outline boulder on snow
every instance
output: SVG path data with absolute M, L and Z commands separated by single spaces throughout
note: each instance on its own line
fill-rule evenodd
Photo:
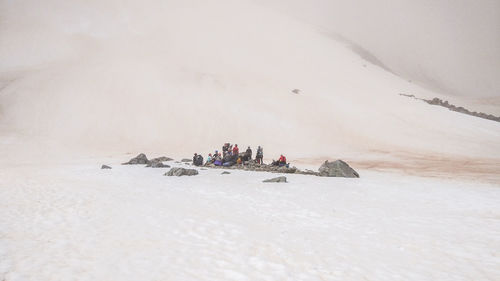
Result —
M 229 174 L 231 173 L 227 171 L 223 171 L 221 174 L 222 175 Z
M 166 173 L 163 175 L 168 176 L 191 176 L 198 175 L 198 171 L 195 169 L 188 169 L 177 167 L 175 167 L 171 169 Z
M 168 157 L 162 156 L 163 157 L 159 157 L 149 160 L 152 161 L 165 162 L 175 160 L 173 159 Z
M 337 160 L 333 162 L 326 161 L 323 163 L 319 169 L 319 176 L 326 177 L 338 177 L 355 178 L 359 178 L 359 174 L 353 169 L 345 162 L 341 160 Z
M 165 164 L 164 165 L 162 161 L 150 160 L 152 161 L 149 161 L 147 165 L 146 166 L 146 167 L 157 168 L 170 168 L 170 166 Z
M 111 169 L 113 168 L 107 165 L 103 165 L 102 164 L 101 169 Z
M 180 161 L 182 162 L 192 162 L 192 159 L 185 158 Z
M 279 177 L 273 178 L 265 180 L 262 182 L 268 183 L 272 183 L 276 182 L 277 183 L 282 182 L 286 183 L 287 182 L 287 178 L 285 176 L 281 176 Z
M 129 165 L 144 164 L 148 164 L 149 160 L 147 158 L 145 154 L 142 153 L 140 154 L 134 158 L 125 163 L 122 164 L 124 165 Z

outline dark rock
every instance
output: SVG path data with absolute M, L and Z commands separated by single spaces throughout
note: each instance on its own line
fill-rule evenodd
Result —
M 449 110 L 461 113 L 490 120 L 496 121 L 500 121 L 500 116 L 496 116 L 489 114 L 488 114 L 481 112 L 471 111 L 463 107 L 454 105 L 448 102 L 449 101 L 444 101 L 438 98 L 434 98 L 431 100 L 425 99 L 421 99 L 429 104 L 434 105 L 436 105 L 448 108 Z
M 102 164 L 101 169 L 111 169 L 113 168 L 107 165 L 103 165 Z
M 148 164 L 149 161 L 148 160 L 145 154 L 142 153 L 140 154 L 134 158 L 125 163 L 123 163 L 123 165 L 127 165 L 144 164 Z
M 165 162 L 175 160 L 173 159 L 168 157 L 162 156 L 163 157 L 159 157 L 149 160 L 152 161 Z
M 273 178 L 265 180 L 262 182 L 269 183 L 278 183 L 282 182 L 286 183 L 287 182 L 287 178 L 283 176 L 281 176 L 279 177 Z
M 180 161 L 182 162 L 192 162 L 192 159 L 189 159 L 185 158 Z
M 162 163 L 164 162 L 158 161 L 149 161 L 149 162 L 146 166 L 146 167 L 157 168 L 170 168 L 170 166 L 165 164 Z
M 198 175 L 198 171 L 194 169 L 188 169 L 176 167 L 175 167 L 171 169 L 166 173 L 163 175 L 168 176 L 191 176 Z
M 359 174 L 346 163 L 341 160 L 337 160 L 333 162 L 325 161 L 319 169 L 319 176 L 326 177 L 338 177 L 355 178 L 359 178 Z
M 223 171 L 221 174 L 222 175 L 229 174 L 231 173 L 227 171 Z

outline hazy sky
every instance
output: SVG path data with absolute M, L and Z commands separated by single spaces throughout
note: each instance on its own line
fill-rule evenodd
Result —
M 498 141 L 490 136 L 499 127 L 492 123 L 474 131 L 475 138 L 484 138 L 484 144 L 460 142 L 462 134 L 473 126 L 457 116 L 397 96 L 402 92 L 428 98 L 437 96 L 446 98 L 443 91 L 429 91 L 407 80 L 420 81 L 464 96 L 499 96 L 498 3 L 455 1 L 448 3 L 432 1 L 370 1 L 362 0 L 345 2 L 317 0 L 274 1 L 252 0 L 22 0 L 12 1 L 0 0 L 0 131 L 19 132 L 27 136 L 43 136 L 52 141 L 105 151 L 128 151 L 167 147 L 173 151 L 194 151 L 202 147 L 214 147 L 227 140 L 261 145 L 277 151 L 303 153 L 298 147 L 314 147 L 318 152 L 307 150 L 307 156 L 320 155 L 327 147 L 333 153 L 340 151 L 393 150 L 397 147 L 454 153 L 468 152 L 486 156 L 498 153 Z M 403 79 L 368 63 L 336 39 L 334 31 L 362 46 Z M 290 95 L 293 88 L 301 89 L 304 95 Z M 498 106 L 484 112 L 496 114 Z M 294 140 L 285 145 L 281 139 Z M 469 107 L 470 101 L 458 105 Z M 224 110 L 213 110 L 213 104 Z
M 449 93 L 472 96 L 500 96 L 500 1 L 496 0 L 377 0 L 265 0 L 266 5 L 272 5 L 277 9 L 291 13 L 300 18 L 339 33 L 369 50 L 395 72 L 410 79 L 422 81 Z
M 258 2 L 267 9 L 275 9 L 310 23 L 326 32 L 335 32 L 360 45 L 374 55 L 389 68 L 406 79 L 420 82 L 442 93 L 470 96 L 500 96 L 500 0 L 377 0 L 248 0 Z M 12 1 L 0 0 L 0 56 L 3 68 L 9 67 L 11 61 L 18 66 L 22 60 L 31 65 L 34 61 L 51 61 L 74 51 L 68 42 L 69 36 L 63 34 L 77 31 L 98 36 L 123 29 L 123 23 L 133 16 L 142 17 L 141 26 L 156 28 L 168 23 L 170 16 L 151 15 L 151 11 L 164 9 L 168 11 L 180 3 L 191 5 L 193 10 L 205 9 L 208 14 L 219 5 L 224 5 L 223 10 L 232 11 L 227 6 L 245 5 L 243 1 L 224 2 L 219 0 L 203 2 L 191 1 L 146 1 L 118 0 L 71 2 L 54 0 L 50 1 Z M 160 17 L 165 23 L 151 21 Z M 28 49 L 30 42 L 38 42 Z M 178 26 L 180 32 L 186 26 Z

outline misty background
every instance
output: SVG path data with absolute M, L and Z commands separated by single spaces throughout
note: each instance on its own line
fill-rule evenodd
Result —
M 345 0 L 255 0 L 264 5 L 310 23 L 326 32 L 342 36 L 367 50 L 395 73 L 444 93 L 466 96 L 489 97 L 500 96 L 500 0 L 401 0 L 397 1 Z M 109 29 L 118 29 L 127 27 L 122 23 L 129 17 L 127 7 L 133 6 L 138 16 L 143 16 L 145 24 L 150 20 L 147 9 L 157 6 L 175 9 L 176 1 L 147 1 L 143 2 L 107 0 L 78 2 L 56 1 L 25 1 L 3 0 L 0 3 L 0 71 L 5 72 L 33 63 L 42 63 L 56 57 L 61 57 L 61 53 L 70 52 L 70 46 L 63 46 L 68 42 L 59 37 L 58 41 L 49 43 L 53 34 L 45 34 L 55 26 L 60 30 L 73 34 L 93 28 L 94 36 L 105 36 Z M 105 22 L 110 10 L 117 18 L 112 22 Z M 221 1 L 207 1 L 206 6 L 221 6 Z M 193 5 L 193 10 L 199 9 L 197 1 L 184 1 L 189 5 Z M 31 29 L 34 33 L 25 32 L 27 28 Z M 94 30 L 101 23 L 100 30 Z
M 487 129 L 481 130 L 467 123 L 469 119 L 401 97 L 399 93 L 413 94 L 423 98 L 443 97 L 461 106 L 469 107 L 471 99 L 488 107 L 470 108 L 497 115 L 500 109 L 500 52 L 499 23 L 500 3 L 496 1 L 338 1 L 184 0 L 158 0 L 16 1 L 0 0 L 0 131 L 11 132 L 39 145 L 33 137 L 45 137 L 47 141 L 121 151 L 168 147 L 173 151 L 194 151 L 216 147 L 226 141 L 261 145 L 299 158 L 363 151 L 393 151 L 467 153 L 487 155 L 497 152 L 497 140 L 491 134 L 496 124 L 485 123 Z M 471 136 L 484 140 L 483 144 L 465 141 Z M 301 90 L 299 96 L 291 92 L 296 88 Z
M 465 96 L 485 97 L 500 96 L 500 1 L 494 0 L 400 0 L 396 1 L 386 0 L 373 1 L 369 0 L 292 0 L 286 1 L 276 0 L 260 1 L 269 4 L 276 9 L 293 14 L 297 17 L 327 30 L 341 35 L 358 44 L 369 51 L 395 73 L 444 93 Z

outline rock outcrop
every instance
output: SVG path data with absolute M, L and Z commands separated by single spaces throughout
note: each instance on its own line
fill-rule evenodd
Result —
M 429 99 L 417 98 L 417 97 L 413 95 L 405 94 L 400 93 L 399 95 L 419 100 L 423 101 L 431 105 L 435 105 L 444 107 L 449 109 L 449 110 L 469 115 L 477 117 L 494 121 L 499 122 L 500 122 L 500 116 L 495 116 L 491 114 L 487 114 L 482 112 L 471 111 L 463 107 L 456 106 L 452 104 L 447 101 L 444 101 L 438 98 Z
M 281 182 L 285 183 L 287 182 L 287 178 L 283 176 L 278 177 L 269 179 L 262 181 L 265 183 L 281 183 Z
M 216 166 L 213 164 L 205 164 L 204 167 L 212 168 L 225 169 L 231 169 L 229 170 L 235 169 L 249 171 L 260 171 L 276 173 L 286 173 L 305 174 L 309 174 L 308 172 L 304 172 L 300 170 L 295 167 L 288 167 L 284 166 L 282 167 L 270 165 L 262 164 L 258 164 L 253 161 L 249 161 L 242 164 L 237 164 L 230 166 Z
M 325 161 L 319 169 L 319 174 L 317 175 L 324 177 L 338 177 L 355 178 L 359 178 L 359 174 L 353 169 L 345 162 L 341 160 L 337 160 L 333 162 Z
M 436 105 L 448 108 L 449 110 L 454 111 L 465 114 L 471 115 L 477 117 L 494 121 L 500 122 L 500 116 L 495 116 L 491 114 L 487 114 L 482 112 L 477 112 L 475 111 L 473 112 L 463 107 L 458 107 L 452 104 L 447 101 L 444 101 L 438 98 L 433 98 L 435 99 L 429 100 L 424 99 L 425 102 L 432 105 Z
M 230 174 L 230 172 L 226 171 L 224 171 L 220 174 L 223 175 Z
M 148 164 L 149 160 L 147 158 L 145 154 L 142 153 L 140 154 L 134 158 L 125 163 L 122 164 L 124 165 L 131 165 L 144 164 Z
M 184 158 L 180 161 L 183 162 L 192 162 L 192 159 Z
M 191 176 L 198 175 L 198 171 L 194 169 L 188 169 L 177 167 L 175 167 L 171 169 L 166 173 L 163 175 L 168 176 Z
M 101 169 L 111 169 L 113 168 L 107 165 L 103 165 L 102 164 Z

